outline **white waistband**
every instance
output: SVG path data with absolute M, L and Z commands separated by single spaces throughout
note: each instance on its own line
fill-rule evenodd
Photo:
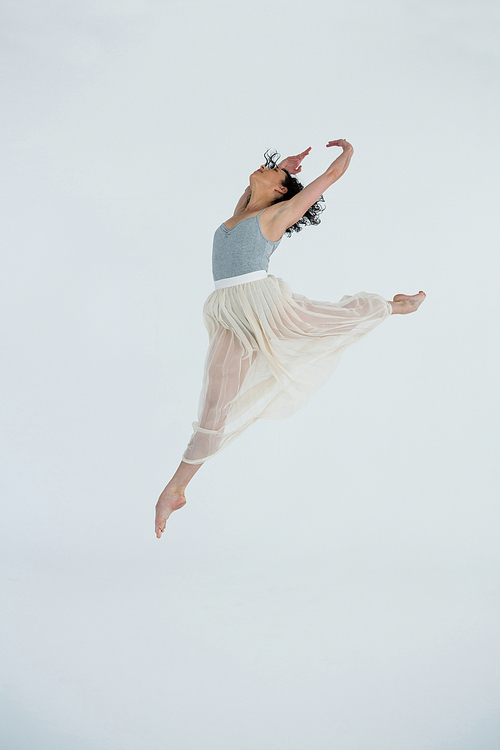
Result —
M 228 287 L 265 278 L 267 278 L 268 274 L 267 272 L 263 270 L 253 272 L 220 280 L 214 282 L 216 290 L 222 288 Z

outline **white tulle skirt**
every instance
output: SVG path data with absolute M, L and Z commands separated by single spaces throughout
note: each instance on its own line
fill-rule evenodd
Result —
M 392 314 L 391 304 L 379 295 L 360 292 L 352 296 L 344 296 L 338 303 L 314 301 L 293 292 L 283 279 L 270 275 L 265 278 L 215 290 L 206 300 L 203 311 L 204 322 L 209 334 L 209 346 L 205 364 L 203 384 L 199 404 L 198 421 L 193 423 L 193 433 L 182 460 L 194 464 L 202 463 L 225 448 L 257 419 L 282 419 L 291 415 L 306 404 L 314 393 L 327 381 L 337 366 L 345 349 L 360 339 Z

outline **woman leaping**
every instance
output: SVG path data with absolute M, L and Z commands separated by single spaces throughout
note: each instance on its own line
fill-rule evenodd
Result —
M 194 430 L 178 469 L 159 497 L 156 507 L 156 536 L 160 538 L 170 514 L 186 504 L 184 489 L 204 462 L 225 448 L 257 419 L 283 419 L 300 409 L 328 379 L 336 368 L 345 349 L 367 334 L 392 314 L 406 314 L 416 311 L 425 298 L 424 291 L 414 295 L 397 294 L 390 302 L 379 295 L 363 292 L 344 297 L 337 303 L 311 300 L 292 291 L 287 282 L 268 273 L 269 259 L 285 233 L 289 236 L 306 226 L 320 224 L 319 215 L 324 208 L 323 193 L 345 173 L 352 158 L 353 148 L 345 139 L 328 142 L 327 147 L 340 147 L 342 152 L 323 174 L 305 187 L 295 177 L 310 149 L 277 164 L 278 154 L 266 152 L 266 162 L 250 175 L 250 183 L 237 205 L 231 218 L 219 226 L 214 235 L 212 262 L 215 289 L 205 302 L 203 313 L 209 340 L 197 421 L 193 423 Z

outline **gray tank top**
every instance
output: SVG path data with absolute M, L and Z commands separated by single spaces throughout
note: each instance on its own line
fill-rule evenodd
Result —
M 233 277 L 261 270 L 267 271 L 270 257 L 281 241 L 272 242 L 264 237 L 260 225 L 259 218 L 263 211 L 256 216 L 250 217 L 242 220 L 230 230 L 223 224 L 219 226 L 214 235 L 212 259 L 212 268 L 214 281 Z

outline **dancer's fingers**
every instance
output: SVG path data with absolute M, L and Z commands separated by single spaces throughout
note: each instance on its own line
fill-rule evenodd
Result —
M 352 148 L 351 144 L 347 141 L 344 139 L 337 139 L 335 140 L 329 141 L 326 145 L 326 147 L 338 146 L 344 149 L 345 148 Z

